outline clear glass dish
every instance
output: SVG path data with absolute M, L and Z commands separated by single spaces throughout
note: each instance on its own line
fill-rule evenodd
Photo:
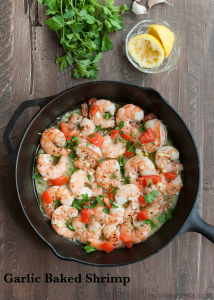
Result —
M 131 63 L 136 68 L 142 72 L 149 73 L 160 73 L 165 71 L 169 69 L 177 60 L 180 54 L 180 42 L 178 33 L 166 22 L 162 20 L 143 20 L 134 26 L 134 27 L 128 34 L 126 38 L 126 54 L 128 59 Z M 139 66 L 139 65 L 129 53 L 127 47 L 128 43 L 130 39 L 137 35 L 142 34 L 148 33 L 148 27 L 153 24 L 157 24 L 162 25 L 166 27 L 174 33 L 175 39 L 175 40 L 172 51 L 168 57 L 164 59 L 164 61 L 158 66 L 154 68 L 148 69 L 150 68 L 144 68 Z

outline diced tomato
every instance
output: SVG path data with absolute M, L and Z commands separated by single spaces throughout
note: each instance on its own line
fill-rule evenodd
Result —
M 112 204 L 110 202 L 110 198 L 106 197 L 104 197 L 104 202 L 105 202 L 108 209 L 112 208 Z
M 68 125 L 69 124 L 61 122 L 61 129 L 64 134 L 67 141 L 70 141 L 71 140 L 71 136 L 77 136 L 78 134 L 77 130 L 69 130 Z
M 153 184 L 156 184 L 162 181 L 160 176 L 156 175 L 147 175 L 139 177 L 139 184 L 144 185 L 148 187 L 149 183 L 149 180 L 151 180 Z
M 128 141 L 131 141 L 131 136 L 129 134 L 123 133 L 122 135 L 121 131 L 119 132 L 121 137 Z
M 129 240 L 126 244 L 126 245 L 130 250 L 132 247 L 131 242 Z
M 144 123 L 150 120 L 158 118 L 152 113 L 151 113 L 147 115 L 142 119 L 142 123 L 143 121 Z
M 103 145 L 104 139 L 100 134 L 99 134 L 95 132 L 91 134 L 86 137 L 87 140 L 91 143 L 97 146 L 97 147 L 101 147 L 102 143 Z
M 112 192 L 114 188 L 110 188 L 107 192 L 107 196 L 110 200 L 114 201 L 115 197 L 113 196 L 115 196 L 113 192 Z
M 52 197 L 48 191 L 47 189 L 42 195 L 42 197 L 44 201 L 46 204 L 50 204 L 52 201 L 53 203 L 53 201 Z
M 137 212 L 138 217 L 140 220 L 144 220 L 149 219 L 149 218 L 148 214 L 146 210 L 141 210 L 138 214 Z
M 90 100 L 89 98 L 88 104 L 91 105 L 98 100 L 95 98 L 91 98 Z
M 98 111 L 99 110 L 99 106 L 97 105 L 93 105 L 90 110 L 90 112 L 91 116 L 95 116 L 95 115 Z
M 110 136 L 113 141 L 116 137 L 119 131 L 119 130 L 114 129 L 112 130 L 111 131 L 111 135 Z
M 174 179 L 179 175 L 177 173 L 173 172 L 166 172 L 168 173 L 164 173 L 164 176 L 168 179 Z
M 123 233 L 120 235 L 120 239 L 125 243 L 129 241 L 130 239 L 130 238 L 127 233 Z
M 146 206 L 148 204 L 145 202 L 145 198 L 143 196 L 139 196 L 138 199 L 139 202 L 142 207 Z
M 81 221 L 85 224 L 89 223 L 89 222 L 91 219 L 91 215 L 94 215 L 95 213 L 95 211 L 94 210 L 89 208 L 90 209 L 88 209 L 84 207 L 82 211 L 81 210 L 82 215 L 81 217 Z
M 132 157 L 135 153 L 134 154 L 134 150 L 133 150 L 129 152 L 127 148 L 125 152 L 123 155 L 124 156 L 128 158 Z
M 53 186 L 51 185 L 61 186 L 67 183 L 68 179 L 68 177 L 66 176 L 62 176 L 62 177 L 51 180 L 48 182 L 48 185 L 50 185 Z
M 146 143 L 153 142 L 155 139 L 155 134 L 154 132 L 150 127 L 141 137 L 139 141 L 141 144 Z
M 114 251 L 114 247 L 111 242 L 107 242 L 103 244 L 102 245 L 103 250 L 107 252 L 108 253 L 112 251 L 113 249 Z

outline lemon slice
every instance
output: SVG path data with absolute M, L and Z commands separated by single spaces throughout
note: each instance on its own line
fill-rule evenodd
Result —
M 148 34 L 150 34 L 152 35 L 159 40 L 162 45 L 164 49 L 164 57 L 167 58 L 171 52 L 173 48 L 173 46 L 175 39 L 173 32 L 170 31 L 167 27 L 160 25 L 159 25 L 153 24 L 155 25 L 150 25 L 148 29 Z
M 153 68 L 160 65 L 163 62 L 164 58 L 164 50 L 160 42 L 153 36 L 149 34 L 142 34 L 134 37 L 128 42 L 127 48 L 130 54 L 139 65 L 140 67 L 147 68 Z

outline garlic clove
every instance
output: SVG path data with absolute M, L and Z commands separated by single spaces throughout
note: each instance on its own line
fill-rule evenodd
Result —
M 154 5 L 162 3 L 169 3 L 165 0 L 149 0 L 147 6 L 148 4 L 149 9 L 150 8 Z
M 147 8 L 139 4 L 135 1 L 134 1 L 132 5 L 132 12 L 136 14 L 137 15 L 145 14 L 147 10 L 145 9 Z

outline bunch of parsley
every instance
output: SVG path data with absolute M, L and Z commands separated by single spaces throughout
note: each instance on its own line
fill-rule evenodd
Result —
M 120 30 L 124 28 L 123 21 L 119 13 L 123 14 L 128 9 L 126 5 L 118 6 L 114 6 L 114 0 L 104 0 L 104 2 L 97 0 L 38 0 L 38 2 L 49 7 L 45 14 L 51 16 L 45 23 L 58 34 L 59 42 L 66 53 L 62 56 L 57 58 L 56 62 L 60 71 L 68 65 L 72 66 L 74 63 L 76 67 L 73 71 L 73 76 L 77 79 L 84 76 L 91 80 L 98 78 L 98 68 L 97 64 L 102 57 L 102 52 L 113 49 L 113 44 L 107 35 L 107 33 Z

